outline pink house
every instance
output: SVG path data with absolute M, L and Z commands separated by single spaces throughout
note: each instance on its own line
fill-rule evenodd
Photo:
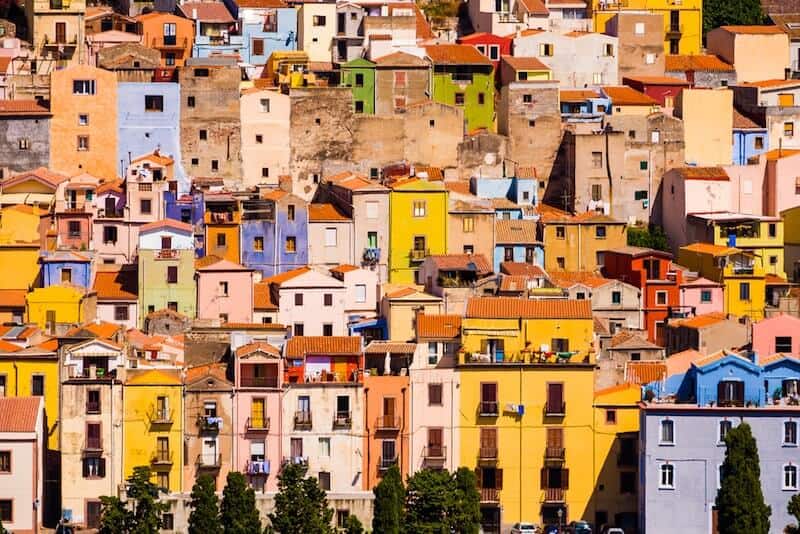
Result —
M 253 271 L 236 263 L 214 256 L 207 256 L 196 261 L 197 301 L 197 318 L 202 319 L 219 319 L 225 323 L 251 323 L 253 319 Z
M 722 313 L 724 308 L 723 285 L 701 277 L 680 285 L 680 304 L 683 310 L 689 308 L 694 309 L 694 315 L 702 315 L 714 312 L 718 312 Z
M 752 349 L 756 354 L 759 361 L 776 353 L 795 354 L 800 354 L 800 318 L 788 315 L 777 315 L 752 324 Z
M 284 368 L 280 351 L 275 347 L 264 342 L 256 342 L 239 347 L 235 352 L 236 419 L 235 424 L 236 453 L 235 468 L 245 474 L 253 488 L 259 491 L 277 491 L 277 475 L 280 468 L 282 455 L 281 444 L 282 413 L 281 406 Z
M 59 247 L 85 250 L 91 248 L 92 232 L 92 221 L 96 214 L 95 205 L 93 200 L 100 182 L 97 177 L 84 173 L 70 178 L 59 184 L 56 195 L 55 213 Z

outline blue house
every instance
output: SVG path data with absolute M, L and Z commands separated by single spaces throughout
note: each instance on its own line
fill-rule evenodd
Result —
M 542 243 L 536 238 L 537 221 L 529 219 L 496 219 L 495 224 L 495 247 L 493 261 L 494 272 L 500 272 L 500 262 L 522 262 L 544 267 L 544 248 Z
M 242 40 L 242 45 L 240 52 L 243 62 L 253 67 L 253 72 L 247 72 L 256 78 L 272 53 L 276 51 L 297 50 L 297 9 L 288 6 L 284 0 L 224 0 L 224 3 L 237 21 Z
M 578 90 L 562 90 L 560 93 L 560 109 L 562 118 L 569 122 L 600 122 L 604 116 L 611 114 L 612 107 L 610 98 L 590 89 L 580 89 Z
M 762 375 L 766 398 L 770 400 L 778 397 L 782 398 L 791 397 L 797 398 L 800 394 L 800 359 L 794 355 L 788 355 L 779 353 L 767 358 L 761 360 L 762 369 Z
M 192 57 L 199 58 L 207 58 L 214 55 L 239 55 L 243 46 L 243 36 L 234 33 L 236 21 L 228 7 L 223 2 L 211 1 L 191 1 L 178 4 L 177 9 L 179 14 L 195 22 L 196 33 L 193 46 Z
M 158 149 L 161 154 L 170 156 L 174 161 L 174 174 L 178 181 L 180 191 L 187 191 L 189 187 L 187 177 L 181 164 L 180 123 L 180 84 L 171 82 L 119 82 L 118 87 L 118 164 L 120 168 L 120 175 L 123 177 L 130 161 L 143 154 L 148 154 Z
M 763 387 L 761 379 L 761 368 L 747 357 L 729 351 L 721 351 L 697 360 L 693 363 L 686 377 L 693 386 L 696 405 L 704 406 L 713 402 L 720 406 L 743 406 L 747 404 L 758 406 L 763 405 L 764 401 Z M 690 402 L 693 399 L 678 399 Z
M 497 219 L 517 219 L 529 218 L 524 208 L 536 206 L 538 202 L 538 184 L 535 176 L 521 178 L 516 176 L 499 178 L 485 177 L 472 177 L 470 181 L 470 192 L 480 198 L 491 200 Z
M 44 253 L 40 260 L 42 267 L 42 287 L 66 283 L 86 288 L 92 287 L 91 270 L 92 253 L 59 250 L 54 252 Z
M 308 226 L 307 203 L 300 198 L 282 191 L 272 191 L 261 198 L 242 201 L 241 239 L 240 244 L 242 265 L 261 272 L 264 277 L 270 276 L 308 265 Z
M 767 128 L 760 126 L 749 118 L 734 110 L 733 131 L 732 129 L 733 141 L 733 165 L 746 165 L 751 161 L 769 150 L 769 138 Z

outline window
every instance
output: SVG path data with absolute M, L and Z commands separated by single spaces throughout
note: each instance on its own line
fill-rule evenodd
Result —
M 94 95 L 96 90 L 95 80 L 73 80 L 73 94 L 85 96 L 86 95 Z
M 436 365 L 438 362 L 438 343 L 434 342 L 428 342 L 428 365 Z
M 333 295 L 329 293 L 323 294 L 323 298 L 324 306 L 329 307 L 333 305 Z
M 165 55 L 165 62 L 166 66 L 174 66 L 175 64 L 175 57 L 176 57 L 174 52 L 170 52 Z
M 350 515 L 349 510 L 336 510 L 336 520 L 337 528 L 342 531 L 348 528 L 349 517 Z
M 92 529 L 96 529 L 100 527 L 100 520 L 102 507 L 102 503 L 99 501 L 88 501 L 86 504 L 86 524 L 87 528 Z
M 498 404 L 497 400 L 498 396 L 498 383 L 482 382 L 480 385 L 480 406 L 479 413 L 482 415 L 498 415 Z
M 89 136 L 85 135 L 82 135 L 77 137 L 77 150 L 80 151 L 88 151 L 89 149 Z
M 105 459 L 97 456 L 84 457 L 82 463 L 82 474 L 83 478 L 105 478 Z M 99 430 L 99 424 L 97 426 Z
M 648 169 L 648 161 L 646 160 L 640 160 L 639 164 L 640 170 L 644 171 Z
M 313 26 L 317 26 L 317 27 L 326 25 L 326 16 L 318 15 L 314 15 L 312 19 L 312 22 Z
M 290 203 L 287 207 L 287 220 L 292 221 L 296 220 L 295 219 L 295 205 L 291 204 Z
M 603 49 L 604 55 L 605 56 L 609 57 L 614 56 L 614 48 L 613 44 L 608 43 L 606 44 L 605 44 Z
M 621 291 L 612 291 L 611 296 L 612 305 L 613 304 L 617 305 L 621 304 Z
M 304 327 L 303 323 L 295 323 L 293 328 L 294 336 L 303 336 L 304 334 Z
M 792 464 L 788 464 L 783 467 L 783 479 L 782 490 L 798 490 L 797 475 L 797 466 Z
M 756 136 L 754 140 L 754 148 L 757 150 L 762 150 L 764 147 L 764 138 L 761 136 Z
M 711 290 L 701 290 L 701 303 L 710 303 L 712 300 L 712 294 Z
M 485 94 L 486 93 L 480 92 L 478 94 L 478 105 L 484 105 L 485 101 Z
M 70 268 L 62 268 L 61 271 L 61 282 L 64 283 L 71 283 L 72 281 L 72 269 Z
M 659 444 L 674 444 L 674 421 L 667 419 L 665 419 L 660 422 L 660 431 Z
M 360 114 L 364 113 L 364 102 L 360 100 L 358 100 L 354 102 L 354 112 L 358 114 Z
M 304 295 L 301 293 L 295 293 L 294 298 L 294 302 L 295 306 L 303 306 L 304 299 Z
M 163 97 L 162 95 L 145 95 L 145 111 L 150 112 L 163 112 L 164 108 Z
M 355 73 L 354 80 L 354 86 L 357 87 L 363 87 L 364 85 L 364 74 L 362 73 Z
M 227 281 L 220 281 L 218 289 L 220 297 L 221 296 L 228 296 L 228 290 L 229 286 Z
M 586 296 L 584 292 L 579 292 L 577 293 L 576 294 L 576 300 L 585 300 L 585 296 Z
M 665 291 L 657 291 L 656 294 L 656 304 L 662 306 L 667 305 L 667 292 Z
M 792 122 L 784 122 L 784 136 L 787 137 L 793 137 L 794 131 L 794 123 Z
M 465 101 L 465 94 L 462 92 L 458 92 L 454 94 L 455 101 L 455 105 L 464 105 Z
M 563 257 L 557 257 L 556 260 L 557 268 L 562 270 L 565 269 L 565 258 Z
M 643 22 L 636 22 L 634 28 L 634 34 L 637 35 L 644 35 L 645 33 L 645 23 Z
M 750 282 L 741 282 L 739 285 L 739 300 L 744 301 L 750 301 Z
M 393 73 L 394 83 L 395 88 L 401 88 L 406 86 L 406 71 L 394 71 Z
M 264 39 L 257 39 L 253 38 L 252 41 L 252 56 L 264 56 Z
M 318 479 L 320 488 L 325 491 L 330 491 L 331 485 L 331 477 L 329 472 L 320 471 L 318 474 Z
M 769 258 L 769 264 L 775 266 L 773 265 L 777 265 L 778 261 L 778 257 L 775 255 L 770 255 Z
M 514 260 L 514 248 L 512 247 L 504 247 L 504 261 L 507 262 L 513 262 Z
M 367 289 L 365 284 L 357 284 L 355 287 L 355 301 L 358 303 L 365 303 L 367 299 Z
M 366 204 L 366 219 L 378 219 L 378 202 L 374 201 L 367 201 Z
M 162 236 L 161 239 L 161 249 L 171 249 L 172 245 L 171 236 Z
M 647 280 L 655 280 L 660 279 L 660 261 L 656 259 L 645 259 L 643 263 L 646 272 L 646 276 Z
M 45 376 L 40 375 L 32 375 L 31 390 L 31 396 L 44 396 L 45 387 L 44 389 Z
M 0 451 L 0 473 L 11 473 L 11 451 Z
M 151 214 L 151 209 L 152 201 L 149 199 L 141 199 L 140 202 L 140 213 L 143 214 Z
M 620 493 L 627 494 L 636 494 L 636 485 L 637 477 L 635 472 L 631 471 L 624 471 L 620 473 Z
M 563 226 L 556 226 L 556 239 L 565 239 L 565 227 Z
M 254 251 L 263 252 L 264 248 L 264 237 L 262 236 L 255 236 L 253 242 L 253 249 Z
M 196 107 L 195 106 L 195 97 L 193 96 L 188 96 L 187 99 L 187 107 L 192 108 Z
M 775 353 L 792 353 L 792 340 L 791 336 L 775 336 Z
M 719 421 L 718 428 L 718 435 L 717 439 L 718 443 L 724 443 L 725 437 L 732 428 L 732 422 L 728 420 Z
M 605 412 L 605 418 L 606 424 L 616 424 L 617 422 L 617 414 L 615 409 L 607 409 Z
M 226 247 L 226 234 L 222 233 L 218 233 L 216 236 L 216 246 L 219 248 Z
M 670 464 L 661 464 L 660 469 L 659 488 L 664 489 L 674 489 L 674 466 Z
M 598 151 L 593 151 L 591 156 L 592 158 L 592 167 L 596 169 L 601 168 L 602 166 L 602 152 Z
M 597 239 L 605 239 L 606 237 L 606 227 L 604 226 L 597 226 L 595 229 L 595 234 Z
M 412 208 L 413 206 L 413 217 L 426 217 L 426 201 L 413 201 Z
M 117 230 L 117 226 L 103 226 L 103 243 L 116 243 L 118 237 Z
M 497 45 L 489 45 L 488 49 L 489 53 L 489 58 L 494 61 L 498 61 L 500 58 L 500 53 L 499 46 Z
M 324 237 L 325 235 L 325 247 L 333 247 L 337 246 L 337 229 L 334 227 L 325 228 Z
M 539 43 L 539 56 L 544 57 L 549 57 L 553 56 L 554 50 L 554 45 L 550 43 Z
M 198 166 L 199 164 L 199 158 L 191 158 L 191 165 L 194 166 Z
M 443 405 L 442 400 L 443 387 L 441 383 L 429 383 L 428 386 L 428 406 L 439 406 Z
M 156 482 L 157 486 L 167 492 L 169 492 L 169 472 L 157 472 L 157 478 Z
M 670 55 L 677 55 L 680 53 L 679 48 L 680 39 L 670 39 L 669 41 Z
M 287 236 L 285 242 L 285 252 L 288 253 L 296 253 L 296 237 L 294 236 Z
M 532 103 L 533 101 L 532 95 L 530 94 L 524 94 L 523 97 L 523 103 Z
M 263 135 L 259 134 L 258 133 L 255 137 L 255 143 L 258 144 L 263 144 Z
M 30 148 L 30 139 L 28 138 L 20 138 L 18 142 L 18 146 L 19 150 L 29 150 Z
M 319 452 L 320 456 L 326 457 L 330 457 L 330 437 L 321 437 L 318 439 L 319 447 Z
M 270 112 L 270 99 L 266 98 L 264 98 L 259 101 L 261 112 L 268 113 Z
M 207 130 L 203 129 L 200 129 L 199 132 L 199 140 L 207 140 L 208 136 L 207 135 Z
M 784 421 L 783 426 L 783 445 L 797 446 L 798 442 L 797 423 L 796 421 Z
M 462 232 L 466 233 L 470 233 L 474 232 L 474 217 L 469 216 L 462 219 Z
M 566 408 L 564 400 L 564 391 L 565 387 L 564 383 L 558 382 L 546 383 L 546 396 L 545 415 L 564 415 Z M 551 349 L 556 352 L 569 352 L 568 339 L 559 338 L 552 339 Z
M 118 305 L 114 307 L 114 316 L 116 321 L 129 321 L 129 308 L 125 305 Z
M 178 266 L 167 266 L 167 283 L 172 284 L 178 284 Z

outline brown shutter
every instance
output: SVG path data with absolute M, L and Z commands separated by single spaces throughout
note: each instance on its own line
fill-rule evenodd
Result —
M 475 468 L 475 474 L 478 488 L 482 488 L 483 487 L 482 478 L 482 470 L 479 466 Z
M 106 474 L 106 462 L 105 458 L 100 458 L 99 461 L 98 472 L 98 476 L 101 478 L 105 478 Z
M 563 428 L 547 428 L 547 447 L 560 448 L 562 447 L 563 439 Z
M 549 406 L 551 410 L 559 410 L 563 402 L 563 383 L 549 383 L 547 386 L 547 401 Z
M 736 400 L 742 402 L 744 401 L 744 382 L 737 382 L 735 383 L 736 389 Z
M 503 469 L 496 469 L 495 472 L 495 489 L 500 490 L 504 489 L 503 488 Z
M 483 448 L 497 448 L 497 428 L 487 428 L 485 427 L 480 429 L 480 446 Z
M 542 489 L 548 488 L 549 486 L 549 475 L 548 470 L 546 467 L 542 467 L 544 468 L 541 468 L 541 476 L 540 485 Z
M 562 489 L 569 489 L 569 469 L 562 469 L 561 472 L 561 485 Z
M 428 445 L 431 447 L 441 447 L 443 443 L 443 430 L 440 428 L 428 428 Z
M 481 398 L 482 402 L 497 402 L 497 383 L 481 383 Z
M 82 474 L 83 478 L 88 478 L 89 474 L 88 463 L 86 458 L 85 457 L 82 461 Z
M 723 381 L 719 381 L 721 382 L 718 382 L 717 391 L 717 402 L 719 403 L 725 400 L 725 384 Z

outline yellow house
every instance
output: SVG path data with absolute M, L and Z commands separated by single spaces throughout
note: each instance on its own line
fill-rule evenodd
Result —
M 432 182 L 416 178 L 410 178 L 393 183 L 390 190 L 389 281 L 393 283 L 420 283 L 416 278 L 419 267 L 427 255 L 447 254 L 448 192 L 441 182 Z
M 123 475 L 126 479 L 136 466 L 149 466 L 153 473 L 155 483 L 161 488 L 173 493 L 182 491 L 183 444 L 183 400 L 181 378 L 179 369 L 152 369 L 148 370 L 127 370 L 124 388 L 123 413 L 123 434 L 124 438 Z
M 679 249 L 678 260 L 679 264 L 699 273 L 703 277 L 724 285 L 724 312 L 737 316 L 747 316 L 756 321 L 764 317 L 766 295 L 765 272 L 761 257 L 740 249 L 706 243 L 695 243 Z
M 40 249 L 38 241 L 28 243 L 0 243 L 0 289 L 8 289 L 27 290 L 36 284 L 39 277 L 40 269 L 39 259 Z M 2 216 L 5 217 L 5 211 Z
M 97 301 L 95 292 L 86 290 L 80 287 L 67 284 L 60 284 L 32 290 L 26 297 L 26 309 L 27 321 L 51 332 L 58 325 L 78 325 L 94 320 L 96 316 Z
M 590 353 L 593 323 L 589 301 L 540 301 L 510 298 L 473 298 L 468 302 L 466 316 L 462 322 L 462 348 L 456 369 L 459 383 L 460 464 L 477 470 L 484 527 L 506 531 L 514 522 L 557 523 L 560 509 L 563 523 L 580 519 L 595 520 L 589 510 L 595 484 L 591 476 L 593 458 L 587 447 L 592 441 L 594 356 Z
M 733 127 L 733 92 L 729 90 L 697 89 L 683 89 L 675 98 L 675 116 L 684 121 L 685 162 L 691 166 L 708 167 L 730 165 L 733 155 L 732 143 Z
M 39 335 L 38 329 L 28 325 L 23 331 L 15 334 L 20 344 L 12 343 L 4 340 L 0 341 L 0 396 L 16 397 L 43 396 L 44 400 L 48 434 L 48 447 L 52 450 L 59 450 L 59 359 L 57 351 L 58 345 L 57 340 L 49 340 L 37 345 L 27 346 L 27 339 L 36 339 Z M 3 337 L 8 337 L 11 327 L 1 327 Z
M 701 50 L 702 28 L 702 0 L 591 0 L 591 9 L 594 31 L 601 33 L 605 31 L 607 22 L 617 14 L 629 11 L 638 12 L 647 12 L 653 14 L 661 14 L 664 19 L 664 52 L 670 54 L 699 54 Z
M 0 243 L 26 242 L 30 243 L 39 241 L 41 237 L 40 230 L 40 225 L 44 219 L 48 216 L 48 212 L 35 205 L 31 206 L 27 205 L 15 205 L 2 208 L 2 217 L 0 217 Z
M 384 296 L 381 302 L 381 315 L 385 320 L 388 340 L 409 342 L 416 339 L 416 327 L 415 323 L 417 312 L 432 315 L 443 313 L 442 298 L 426 293 L 419 288 L 406 286 L 392 287 L 387 284 L 384 288 Z
M 795 207 L 784 210 L 780 213 L 783 223 L 784 251 L 785 256 L 784 261 L 785 269 L 793 281 L 800 280 L 800 207 Z
M 622 384 L 594 392 L 594 478 L 595 488 L 605 488 L 595 493 L 591 513 L 596 528 L 600 529 L 604 523 L 635 530 L 637 523 L 638 459 L 639 409 L 638 404 L 641 400 L 641 387 L 636 384 Z

